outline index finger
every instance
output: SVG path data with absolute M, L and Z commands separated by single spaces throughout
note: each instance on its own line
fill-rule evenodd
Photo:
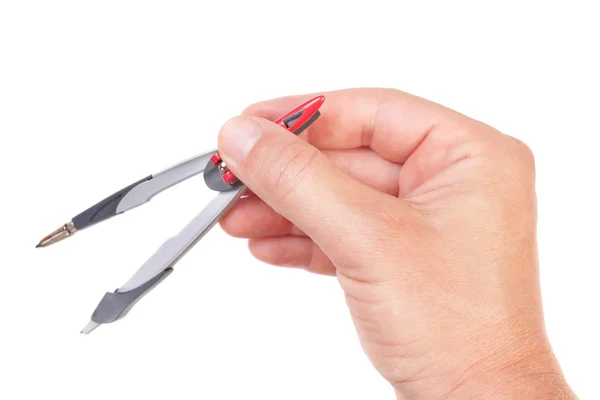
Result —
M 370 147 L 384 158 L 397 163 L 404 163 L 429 133 L 433 127 L 445 121 L 468 118 L 454 111 L 435 103 L 398 90 L 375 88 L 357 88 L 318 93 L 324 95 L 326 99 L 321 109 L 321 117 L 309 128 L 304 135 L 309 143 L 320 149 L 347 149 L 363 147 Z M 273 120 L 297 105 L 318 94 L 304 94 L 273 99 L 256 103 L 244 110 L 243 115 L 253 115 Z

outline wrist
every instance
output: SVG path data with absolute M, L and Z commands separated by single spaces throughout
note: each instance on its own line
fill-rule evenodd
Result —
M 471 340 L 448 341 L 447 346 L 435 353 L 446 355 L 429 369 L 421 372 L 419 379 L 388 379 L 396 389 L 398 398 L 458 400 L 459 399 L 484 399 L 488 400 L 521 399 L 535 400 L 542 399 L 573 400 L 578 399 L 569 386 L 556 359 L 540 321 L 536 323 L 522 316 L 512 319 L 485 329 L 480 329 L 477 334 L 470 334 Z
M 519 399 L 526 398 L 530 400 L 544 399 L 571 400 L 577 399 L 565 379 L 561 371 L 549 366 L 544 366 L 538 363 L 532 364 L 524 363 L 511 371 L 491 371 L 486 375 L 476 376 L 468 382 L 464 382 L 458 386 L 444 399 L 449 400 L 469 398 L 483 398 L 491 400 L 500 399 Z
M 549 346 L 543 346 L 547 348 L 520 354 L 512 359 L 502 359 L 481 364 L 480 368 L 474 368 L 471 374 L 456 385 L 443 400 L 449 400 L 471 398 L 484 398 L 489 400 L 504 399 L 524 399 L 535 400 L 539 399 L 576 400 L 577 398 L 569 386 L 559 365 Z

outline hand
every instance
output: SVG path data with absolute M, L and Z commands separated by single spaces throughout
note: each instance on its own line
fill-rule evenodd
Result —
M 270 264 L 305 268 L 314 273 L 336 276 L 343 290 L 363 348 L 378 371 L 392 384 L 400 398 L 421 399 L 574 398 L 562 374 L 545 333 L 538 277 L 534 159 L 525 144 L 484 124 L 436 104 L 395 90 L 375 89 L 355 89 L 326 93 L 321 117 L 298 138 L 270 121 L 312 96 L 295 96 L 258 103 L 224 125 L 219 136 L 219 150 L 228 167 L 253 191 L 250 196 L 241 200 L 221 221 L 222 228 L 231 235 L 250 239 L 249 248 L 256 258 Z

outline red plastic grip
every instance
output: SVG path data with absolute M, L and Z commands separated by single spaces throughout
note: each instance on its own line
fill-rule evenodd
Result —
M 315 115 L 325 101 L 325 97 L 321 95 L 313 98 L 305 102 L 287 113 L 275 121 L 275 123 L 287 129 L 293 133 L 299 128 L 303 126 L 307 122 Z M 296 118 L 291 126 L 286 126 L 284 121 L 293 115 L 303 111 L 301 115 L 297 119 Z

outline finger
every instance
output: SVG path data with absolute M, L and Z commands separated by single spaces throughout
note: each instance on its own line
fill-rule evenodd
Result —
M 285 235 L 294 235 L 301 236 L 305 234 L 288 220 L 277 213 L 259 198 L 253 197 L 240 200 L 226 215 L 221 218 L 220 224 L 222 229 L 231 236 L 243 238 L 250 238 Z M 398 181 L 401 167 L 378 156 L 373 150 L 367 148 L 357 149 L 324 151 L 328 158 L 344 171 L 358 180 L 378 190 L 396 196 L 398 192 Z
M 232 210 L 220 219 L 220 227 L 228 234 L 234 237 L 241 238 L 256 238 L 288 235 L 297 236 L 306 236 L 302 231 L 285 218 L 279 214 L 257 196 L 239 200 Z
M 358 88 L 321 93 L 327 98 L 321 108 L 322 116 L 302 135 L 308 142 L 320 149 L 343 149 L 365 147 L 370 147 L 383 157 L 393 162 L 404 163 L 435 125 L 458 120 L 470 120 L 468 117 L 435 103 L 397 90 L 370 88 Z M 270 120 L 274 120 L 295 106 L 314 96 L 314 93 L 280 98 L 257 103 L 244 110 L 243 115 L 259 116 Z
M 392 195 L 397 196 L 399 191 L 399 180 L 401 169 L 401 165 L 390 161 L 383 158 L 370 148 L 363 148 L 339 150 L 324 150 L 323 153 L 339 168 L 355 179 L 379 191 Z
M 354 178 L 367 185 L 385 193 L 393 195 L 398 195 L 398 185 L 401 168 L 400 164 L 391 162 L 381 157 L 374 151 L 369 148 L 363 147 L 364 148 L 336 150 L 323 150 L 322 152 L 337 166 Z M 251 197 L 255 195 L 250 189 L 246 189 L 243 197 Z
M 296 237 L 288 236 L 284 237 L 255 239 L 249 240 L 249 248 L 254 257 L 261 261 L 272 265 L 298 268 L 302 268 L 310 272 L 323 275 L 336 276 L 336 270 L 332 263 L 319 247 L 309 238 L 305 237 Z

